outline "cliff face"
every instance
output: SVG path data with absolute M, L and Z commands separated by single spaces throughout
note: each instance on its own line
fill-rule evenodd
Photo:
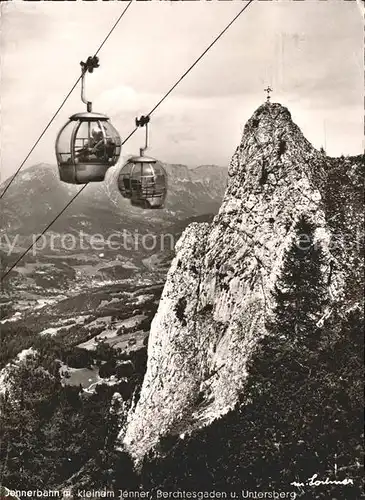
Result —
M 284 256 L 294 237 L 294 228 L 299 218 L 303 214 L 317 226 L 317 239 L 322 243 L 328 262 L 323 272 L 331 277 L 330 291 L 334 300 L 339 300 L 343 294 L 345 278 L 339 256 L 332 255 L 328 244 L 331 235 L 323 198 L 328 167 L 324 155 L 315 150 L 292 121 L 289 111 L 281 105 L 266 103 L 258 108 L 246 124 L 241 142 L 233 156 L 229 170 L 228 186 L 219 212 L 211 224 L 191 224 L 184 232 L 176 247 L 176 256 L 172 263 L 156 316 L 152 324 L 148 348 L 148 365 L 139 401 L 130 417 L 126 431 L 122 436 L 125 448 L 139 461 L 158 441 L 160 437 L 169 434 L 181 434 L 211 422 L 233 408 L 244 388 L 247 362 L 258 339 L 265 334 L 265 325 L 273 306 L 272 292 L 279 278 Z

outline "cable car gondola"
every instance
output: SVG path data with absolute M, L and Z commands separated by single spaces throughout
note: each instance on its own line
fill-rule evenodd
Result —
M 72 115 L 57 136 L 55 148 L 58 164 L 60 180 L 67 183 L 78 184 L 84 184 L 90 182 L 100 182 L 104 180 L 107 170 L 116 164 L 120 156 L 121 150 L 121 140 L 117 131 L 109 121 L 109 117 L 103 114 L 92 112 L 92 103 L 86 100 L 84 96 L 84 80 L 86 72 L 93 72 L 93 69 L 99 67 L 98 58 L 94 56 L 87 59 L 86 63 L 81 62 L 82 71 L 81 82 L 81 99 L 87 106 L 87 112 L 79 113 Z
M 144 152 L 148 147 L 148 127 L 149 117 L 142 116 L 140 119 L 136 119 L 136 126 L 139 127 L 145 126 L 146 130 L 146 136 L 145 147 L 140 149 L 140 156 L 135 156 L 130 158 L 120 171 L 118 178 L 118 189 L 124 198 L 130 199 L 132 205 L 135 205 L 150 209 L 159 208 L 163 208 L 167 192 L 167 176 L 166 172 L 160 163 L 156 159 L 144 156 Z

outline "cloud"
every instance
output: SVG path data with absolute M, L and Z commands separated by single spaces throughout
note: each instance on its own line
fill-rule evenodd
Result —
M 319 145 L 323 136 L 323 121 L 326 120 L 328 152 L 334 155 L 344 152 L 357 153 L 362 149 L 363 119 L 363 25 L 355 2 L 280 2 L 254 2 L 154 113 L 151 125 L 151 152 L 164 160 L 190 164 L 209 163 L 227 164 L 239 140 L 245 122 L 265 98 L 263 90 L 269 83 L 274 89 L 273 98 L 290 108 L 309 140 Z M 2 4 L 2 96 L 2 174 L 9 175 L 18 167 L 80 73 L 79 62 L 94 52 L 121 12 L 121 2 L 7 2 Z M 87 78 L 86 97 L 93 101 L 95 110 L 109 115 L 123 138 L 134 128 L 134 118 L 150 110 L 241 8 L 238 2 L 135 2 L 131 7 L 100 53 L 100 68 Z M 30 158 L 28 164 L 43 161 L 54 162 L 54 140 L 59 129 L 71 114 L 84 109 L 78 88 L 72 95 Z M 126 152 L 137 152 L 144 135 L 138 131 L 124 147 Z

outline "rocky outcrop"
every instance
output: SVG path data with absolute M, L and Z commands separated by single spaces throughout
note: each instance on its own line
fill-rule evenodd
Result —
M 272 292 L 279 278 L 285 254 L 293 240 L 296 222 L 303 214 L 317 226 L 316 235 L 321 241 L 328 258 L 328 265 L 322 272 L 332 272 L 330 263 L 335 259 L 328 246 L 330 235 L 326 220 L 322 195 L 326 179 L 326 157 L 313 148 L 293 122 L 289 110 L 279 104 L 266 103 L 259 107 L 246 124 L 241 142 L 230 163 L 228 186 L 219 212 L 211 224 L 191 224 L 183 234 L 176 247 L 176 256 L 172 263 L 156 316 L 152 324 L 148 348 L 148 365 L 139 400 L 130 416 L 125 435 L 121 436 L 125 447 L 138 461 L 165 435 L 182 433 L 207 424 L 232 409 L 244 389 L 247 362 L 258 339 L 265 334 L 265 323 L 271 312 L 273 304 Z M 342 293 L 344 278 L 339 261 L 330 280 L 333 299 L 338 299 Z
M 6 394 L 11 397 L 14 387 L 14 379 L 18 372 L 25 366 L 37 358 L 38 352 L 32 348 L 28 348 L 30 349 L 25 349 L 18 353 L 15 359 L 11 362 L 6 364 L 0 371 L 0 395 L 4 396 Z

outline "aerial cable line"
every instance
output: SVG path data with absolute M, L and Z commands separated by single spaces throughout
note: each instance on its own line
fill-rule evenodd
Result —
M 87 184 L 85 184 L 69 201 L 63 209 L 57 215 L 46 227 L 37 237 L 32 243 L 20 256 L 5 273 L 1 278 L 1 281 L 13 270 L 22 259 L 34 246 L 43 236 L 46 232 L 56 221 L 66 210 L 81 192 L 86 188 Z
M 1 194 L 0 199 L 2 199 L 5 194 L 28 159 L 36 147 L 39 143 L 50 126 L 70 96 L 73 91 L 81 80 L 82 76 L 81 74 L 77 80 L 60 105 L 42 132 L 17 170 L 11 178 L 9 182 Z M 120 15 L 117 20 L 104 39 L 95 53 L 93 57 L 96 57 L 122 18 L 130 6 L 133 0 L 130 0 L 126 7 Z
M 147 116 L 151 115 L 162 103 L 183 79 L 189 73 L 211 48 L 248 7 L 254 0 L 249 0 L 247 3 L 232 20 L 220 33 L 213 41 L 195 61 L 184 73 L 179 79 L 160 100 L 152 109 Z M 6 277 L 17 265 L 22 259 L 34 246 L 37 242 L 45 233 L 58 219 L 86 187 L 88 184 L 87 182 L 73 197 L 64 208 L 47 226 L 38 236 L 36 240 L 26 249 L 16 261 L 1 277 L 2 282 Z M 137 125 L 134 130 L 126 137 L 122 143 L 123 146 L 138 129 Z
M 150 116 L 163 102 L 177 86 L 189 73 L 216 43 L 223 35 L 234 23 L 240 16 L 249 6 L 254 0 L 249 0 L 246 4 L 230 22 L 219 34 L 195 61 L 183 74 L 179 79 L 160 100 L 152 109 L 147 116 Z M 136 128 L 129 134 L 125 140 L 126 142 L 138 129 L 138 127 L 134 127 Z
M 205 55 L 216 43 L 223 35 L 233 24 L 239 17 L 249 6 L 254 0 L 249 0 L 247 3 L 231 21 L 210 44 L 203 52 L 170 89 L 164 96 L 154 107 L 149 113 L 150 116 L 162 103 L 168 96 L 176 87 L 188 74 L 197 64 Z
M 80 190 L 71 198 L 67 204 L 48 225 L 37 237 L 32 243 L 10 267 L 6 272 L 1 278 L 1 281 L 17 266 L 22 259 L 26 255 L 43 236 L 48 230 L 61 216 L 68 208 L 71 204 L 86 187 L 88 184 L 84 184 Z

